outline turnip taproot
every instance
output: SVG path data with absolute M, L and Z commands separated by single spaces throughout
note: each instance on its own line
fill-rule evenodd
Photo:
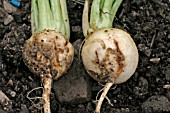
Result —
M 126 81 L 132 76 L 136 69 L 138 62 L 138 51 L 136 46 L 133 40 L 130 35 L 126 32 L 120 29 L 115 28 L 111 28 L 114 17 L 122 1 L 123 0 L 93 0 L 91 9 L 90 20 L 90 24 L 88 23 L 89 1 L 90 0 L 85 0 L 83 15 L 83 31 L 85 38 L 86 36 L 85 42 L 82 48 L 82 52 L 81 54 L 84 66 L 89 75 L 96 80 L 100 82 L 106 82 L 106 83 L 100 98 L 98 101 L 95 112 L 100 113 L 101 106 L 104 99 L 111 86 L 114 84 L 118 84 L 122 83 Z
M 28 39 L 24 45 L 23 50 L 23 59 L 25 63 L 32 72 L 36 74 L 40 75 L 42 81 L 44 86 L 43 91 L 42 100 L 43 98 L 43 103 L 44 113 L 50 113 L 50 96 L 52 81 L 53 79 L 57 80 L 56 79 L 63 75 L 70 66 L 73 60 L 74 55 L 74 51 L 73 47 L 69 41 L 70 33 L 69 23 L 67 11 L 66 2 L 65 0 L 32 0 L 31 7 L 31 22 L 32 34 L 33 34 L 30 39 Z

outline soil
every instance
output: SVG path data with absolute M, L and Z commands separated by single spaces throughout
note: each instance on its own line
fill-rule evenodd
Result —
M 170 112 L 170 42 L 170 0 L 124 0 L 116 15 L 113 25 L 113 27 L 122 29 L 130 33 L 136 44 L 139 51 L 139 63 L 135 73 L 127 82 L 119 85 L 114 85 L 107 95 L 113 105 L 112 107 L 106 100 L 103 103 L 101 113 L 166 113 Z M 11 104 L 7 106 L 0 102 L 0 113 L 41 113 L 41 105 L 39 100 L 34 101 L 34 105 L 27 97 L 27 93 L 33 89 L 42 86 L 42 84 L 39 77 L 30 72 L 23 62 L 22 57 L 22 48 L 25 41 L 31 36 L 30 17 L 30 9 L 31 7 L 30 0 L 22 0 L 21 5 L 16 12 L 10 14 L 15 18 L 12 22 L 5 26 L 1 20 L 0 23 L 0 90 L 11 100 Z M 88 76 L 91 86 L 91 98 L 81 103 L 76 99 L 77 103 L 60 103 L 54 94 L 54 90 L 52 90 L 51 97 L 51 107 L 52 113 L 93 113 L 95 109 L 95 102 L 97 93 L 103 87 Z M 71 42 L 74 43 L 77 39 L 82 40 L 84 39 L 81 27 L 81 21 L 83 5 L 76 3 L 71 0 L 67 0 L 68 4 L 68 8 L 71 30 Z M 42 90 L 38 90 L 32 93 L 32 96 L 41 96 Z M 77 70 L 82 70 L 82 68 L 73 68 Z M 78 72 L 71 71 L 73 74 Z M 75 46 L 77 50 L 80 47 Z M 2 7 L 1 3 L 0 7 Z

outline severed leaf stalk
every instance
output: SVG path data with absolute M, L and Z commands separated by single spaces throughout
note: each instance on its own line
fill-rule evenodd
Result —
M 53 79 L 57 80 L 56 79 L 63 75 L 70 66 L 73 60 L 74 55 L 74 51 L 73 47 L 69 41 L 70 35 L 70 29 L 68 16 L 67 12 L 66 1 L 64 0 L 32 0 L 31 3 L 31 21 L 32 35 L 30 39 L 28 39 L 24 45 L 23 50 L 23 59 L 25 63 L 32 72 L 36 74 L 40 75 L 42 81 L 44 86 L 43 91 L 42 97 L 44 104 L 43 102 L 44 113 L 51 113 L 50 108 L 50 97 L 52 81 Z
M 114 19 L 116 13 L 122 1 L 123 0 L 93 0 L 91 9 L 90 18 L 90 24 L 88 20 L 89 4 L 89 0 L 85 0 L 84 8 L 83 13 L 83 19 L 82 17 L 83 23 L 82 22 L 83 30 L 84 35 L 86 38 L 85 42 L 82 48 L 82 53 L 81 53 L 84 66 L 89 75 L 96 80 L 100 82 L 104 82 L 106 83 L 102 94 L 101 95 L 96 107 L 95 113 L 100 113 L 101 106 L 103 101 L 106 96 L 107 93 L 113 84 L 118 84 L 122 83 L 126 81 L 132 76 L 136 69 L 138 62 L 138 51 L 136 46 L 133 40 L 130 35 L 126 32 L 122 30 L 116 28 L 112 28 L 112 23 Z

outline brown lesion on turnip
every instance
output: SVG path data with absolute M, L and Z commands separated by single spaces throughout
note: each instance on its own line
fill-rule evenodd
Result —
M 95 56 L 96 54 L 95 60 L 91 61 L 96 65 L 97 65 L 100 70 L 100 73 L 95 72 L 91 70 L 88 70 L 88 71 L 92 77 L 98 80 L 99 81 L 103 82 L 107 81 L 111 81 L 113 77 L 114 79 L 118 77 L 123 70 L 124 66 L 125 66 L 124 61 L 125 63 L 125 58 L 120 49 L 117 41 L 115 40 L 113 40 L 115 47 L 115 49 L 111 48 L 107 48 L 107 50 L 106 47 L 105 43 L 102 41 L 96 40 L 94 41 L 100 42 L 100 43 L 102 47 L 103 48 L 101 49 L 106 49 L 105 56 L 104 57 L 102 60 L 100 59 L 99 58 L 98 50 L 99 51 L 101 50 L 99 49 L 95 51 Z M 116 64 L 113 63 L 109 57 L 112 55 L 114 58 L 115 56 Z M 119 65 L 118 66 L 115 70 L 115 65 Z
M 125 66 L 125 57 L 122 53 L 119 47 L 119 45 L 117 41 L 115 40 L 114 39 L 114 43 L 116 46 L 117 51 L 116 60 L 118 64 L 119 65 L 117 70 L 115 74 L 116 79 L 117 78 L 123 70 Z
M 71 64 L 73 58 L 74 57 L 69 55 L 72 55 L 67 53 L 71 52 L 69 42 L 66 40 L 61 43 L 56 42 L 61 38 L 59 36 L 55 36 L 51 38 L 49 38 L 49 31 L 43 31 L 40 33 L 37 33 L 30 38 L 26 43 L 23 48 L 23 59 L 25 63 L 32 72 L 38 74 L 45 74 L 49 73 L 49 72 L 45 71 L 49 69 L 50 71 L 50 74 L 53 75 L 54 79 L 56 76 L 57 78 L 63 74 L 63 69 L 66 69 L 70 66 L 65 64 Z M 41 38 L 42 34 L 41 33 L 45 34 L 47 35 L 42 37 Z M 54 74 L 54 70 L 56 70 L 55 74 Z M 62 56 L 60 60 L 60 55 Z M 50 30 L 54 32 L 56 31 Z M 57 34 L 58 33 L 54 34 L 57 35 Z

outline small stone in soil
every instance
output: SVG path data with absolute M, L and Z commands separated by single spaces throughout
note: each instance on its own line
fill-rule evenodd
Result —
M 3 25 L 8 25 L 9 23 L 13 21 L 13 17 L 6 12 L 5 10 L 0 7 L 0 13 L 1 11 L 0 16 L 0 22 L 3 22 L 5 24 Z
M 12 108 L 12 103 L 8 97 L 1 91 L 0 92 L 0 102 L 3 107 L 3 109 L 7 111 Z
M 142 110 L 142 113 L 157 113 L 168 112 L 166 113 L 170 112 L 170 108 L 169 105 L 170 107 L 170 102 L 167 97 L 163 96 L 156 95 L 158 96 L 153 96 L 149 98 L 144 102 L 143 102 L 141 106 Z
M 8 82 L 8 86 L 9 85 L 13 86 L 13 80 L 11 78 Z
M 4 0 L 3 3 L 4 8 L 8 13 L 12 13 L 17 11 L 17 8 L 12 5 L 8 2 Z
M 12 91 L 10 93 L 11 97 L 15 97 L 16 96 L 16 92 Z
M 14 16 L 12 16 L 8 14 L 7 14 L 4 20 L 4 25 L 7 25 L 12 22 L 14 18 L 12 17 Z
M 73 104 L 82 103 L 90 100 L 91 96 L 91 83 L 89 79 L 89 77 L 86 72 L 81 61 L 77 58 L 79 53 L 79 48 L 82 42 L 83 41 L 78 40 L 73 44 L 75 51 L 75 56 L 74 61 L 70 69 L 67 71 L 70 71 L 62 76 L 58 81 L 54 81 L 53 86 L 54 91 L 57 98 L 61 103 L 69 103 Z
M 170 39 L 170 33 L 168 36 L 168 39 Z
M 74 65 L 72 69 L 70 70 L 73 71 L 68 73 L 68 74 L 63 75 L 63 77 L 57 81 L 54 81 L 53 86 L 53 88 L 55 92 L 55 94 L 58 100 L 62 103 L 70 103 L 74 104 L 81 103 L 88 101 L 89 101 L 89 100 L 91 96 L 90 92 L 92 92 L 88 89 L 90 89 L 90 85 L 88 84 L 90 84 L 88 80 L 84 78 L 84 72 L 79 72 L 83 70 L 81 70 L 78 72 L 73 72 L 79 65 L 72 64 Z M 78 63 L 78 61 L 77 61 L 73 63 Z
M 170 89 L 170 84 L 167 84 L 163 86 L 163 88 L 168 89 Z
M 168 57 L 167 62 L 170 63 L 170 58 L 169 59 Z
M 151 58 L 149 61 L 153 63 L 159 63 L 160 59 L 161 58 Z

